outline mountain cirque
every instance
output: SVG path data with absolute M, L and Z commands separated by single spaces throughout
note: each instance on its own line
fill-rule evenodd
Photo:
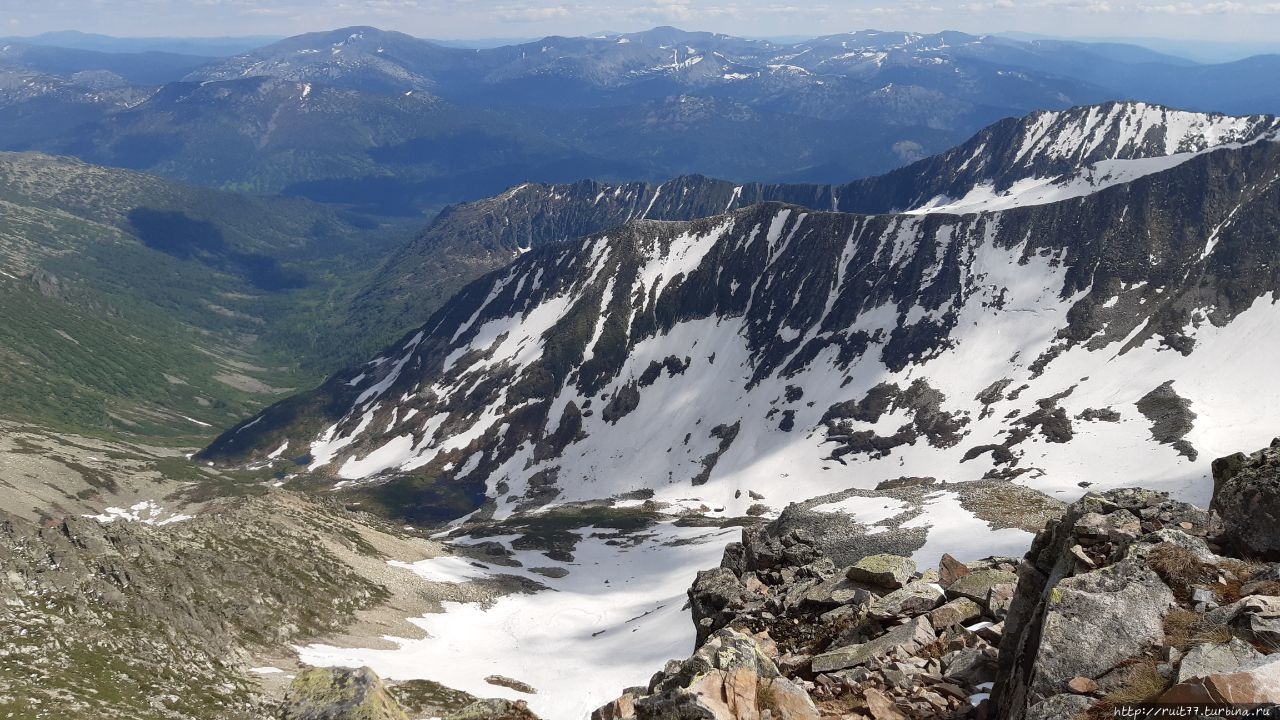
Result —
M 440 219 L 488 236 L 495 256 L 518 252 L 516 260 L 466 287 L 422 326 L 375 358 L 232 428 L 199 456 L 204 462 L 284 473 L 291 487 L 329 490 L 370 510 L 414 523 L 452 522 L 447 536 L 460 557 L 414 564 L 423 577 L 458 582 L 512 576 L 557 591 L 499 598 L 492 606 L 450 605 L 445 616 L 419 619 L 432 639 L 397 641 L 397 648 L 304 647 L 304 662 L 370 668 L 390 679 L 429 678 L 475 694 L 488 690 L 551 718 L 580 716 L 606 700 L 600 688 L 632 686 L 668 658 L 687 653 L 688 631 L 680 609 L 688 576 L 711 564 L 739 526 L 803 511 L 821 518 L 831 536 L 932 567 L 945 552 L 963 560 L 1021 554 L 1060 497 L 1139 484 L 1204 506 L 1210 498 L 1208 459 L 1265 440 L 1277 390 L 1270 380 L 1277 259 L 1273 238 L 1279 158 L 1274 119 L 1198 116 L 1135 104 L 1119 104 L 1005 123 L 944 158 L 854 186 L 838 203 L 876 203 L 908 212 L 860 216 L 768 201 L 708 217 L 670 221 L 643 219 L 653 207 L 677 217 L 767 191 L 693 178 L 658 187 L 521 187 L 487 203 L 457 208 Z M 496 673 L 539 690 L 534 696 L 483 681 Z M 588 672 L 601 685 L 581 693 L 571 680 Z M 832 191 L 810 188 L 808 203 L 832 202 Z M 525 207 L 502 232 L 501 209 Z

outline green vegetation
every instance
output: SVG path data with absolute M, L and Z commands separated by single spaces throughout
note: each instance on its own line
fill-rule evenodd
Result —
M 305 200 L 250 197 L 189 187 L 153 177 L 45 156 L 0 154 L 0 313 L 0 414 L 60 431 L 133 437 L 178 446 L 203 445 L 218 432 L 292 390 L 312 386 L 333 370 L 364 357 L 393 338 L 402 328 L 340 325 L 332 318 L 344 316 L 352 294 L 403 237 L 403 230 L 378 228 Z

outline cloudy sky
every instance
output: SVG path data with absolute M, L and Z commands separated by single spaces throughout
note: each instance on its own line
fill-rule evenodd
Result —
M 912 0 L 900 3 L 883 0 L 800 1 L 748 0 L 587 0 L 580 2 L 497 0 L 0 0 L 0 23 L 7 23 L 4 35 L 24 35 L 66 29 L 130 36 L 285 35 L 352 25 L 372 25 L 432 38 L 534 37 L 552 34 L 585 34 L 604 30 L 631 31 L 663 24 L 749 36 L 817 35 L 865 28 L 929 31 L 952 29 L 973 32 L 1019 31 L 1064 36 L 1162 37 L 1219 41 L 1265 41 L 1280 37 L 1280 0 L 1215 0 L 1204 2 L 1169 0 Z

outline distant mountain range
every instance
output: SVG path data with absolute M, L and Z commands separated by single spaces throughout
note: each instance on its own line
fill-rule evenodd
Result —
M 531 43 L 480 49 L 450 47 L 401 34 L 363 27 L 296 36 L 230 57 L 203 62 L 191 55 L 117 55 L 16 44 L 0 47 L 0 148 L 70 154 L 95 163 L 139 169 L 214 187 L 294 194 L 379 214 L 416 214 L 454 202 L 488 196 L 521 182 L 570 182 L 585 178 L 656 181 L 697 172 L 738 181 L 833 183 L 878 174 L 951 147 L 1000 118 L 1119 99 L 1148 101 L 1195 110 L 1248 114 L 1280 111 L 1280 91 L 1271 89 L 1280 58 L 1264 56 L 1224 65 L 1201 65 L 1134 46 L 1037 40 L 1023 42 L 1001 37 L 864 31 L 784 44 L 668 29 L 588 38 L 551 37 Z
M 120 37 L 74 31 L 58 31 L 23 37 L 0 38 L 0 42 L 10 42 L 107 53 L 163 53 L 214 58 L 231 56 L 250 51 L 281 39 L 277 36 L 191 37 Z

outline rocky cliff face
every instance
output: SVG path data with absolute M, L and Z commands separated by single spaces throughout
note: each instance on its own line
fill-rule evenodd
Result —
M 1280 565 L 1232 556 L 1224 548 L 1243 517 L 1234 505 L 1212 513 L 1141 488 L 1086 495 L 1048 523 L 1024 559 L 994 558 L 963 564 L 948 555 L 921 574 L 909 558 L 890 554 L 845 555 L 846 566 L 836 565 L 809 531 L 772 525 L 744 531 L 742 543 L 730 545 L 719 568 L 701 573 L 688 593 L 700 647 L 688 661 L 670 663 L 644 687 L 633 688 L 592 715 L 598 720 L 691 717 L 730 719 L 843 717 L 1052 719 L 1107 716 L 1118 704 L 1276 703 L 1280 662 Z M 1273 477 L 1256 491 L 1263 502 L 1275 502 L 1280 490 Z M 1256 471 L 1275 474 L 1274 457 L 1254 455 Z

